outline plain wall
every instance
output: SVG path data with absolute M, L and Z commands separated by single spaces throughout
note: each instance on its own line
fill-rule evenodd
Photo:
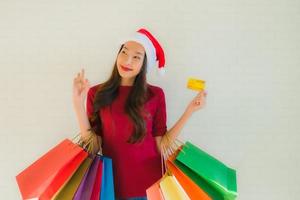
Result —
M 299 199 L 300 163 L 299 148 L 300 110 L 299 98 L 300 58 L 300 2 L 295 0 L 256 0 L 252 1 L 222 0 L 203 1 L 199 0 L 187 1 L 174 0 L 170 1 L 141 1 L 137 0 L 127 1 L 33 1 L 1 1 L 0 2 L 0 114 L 0 199 L 21 199 L 15 176 L 64 138 L 72 138 L 79 130 L 72 104 L 72 82 L 75 75 L 83 66 L 92 85 L 105 81 L 110 74 L 121 40 L 141 27 L 146 27 L 156 36 L 163 46 L 166 54 L 166 74 L 161 78 L 154 69 L 148 73 L 148 82 L 163 88 L 166 96 L 169 129 L 178 120 L 187 105 L 197 93 L 186 88 L 187 78 L 192 77 L 206 80 L 208 94 L 206 107 L 193 115 L 184 128 L 180 136 L 181 140 L 189 140 L 237 171 L 239 199 L 245 200 L 262 199 Z

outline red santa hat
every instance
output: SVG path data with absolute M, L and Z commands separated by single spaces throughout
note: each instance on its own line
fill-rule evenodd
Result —
M 125 40 L 125 42 L 128 41 L 134 41 L 140 44 L 144 47 L 147 58 L 147 71 L 151 68 L 155 66 L 157 66 L 159 70 L 160 74 L 164 74 L 165 68 L 165 57 L 164 52 L 161 46 L 157 40 L 149 31 L 144 28 L 142 28 L 137 31 L 136 31 L 134 35 Z

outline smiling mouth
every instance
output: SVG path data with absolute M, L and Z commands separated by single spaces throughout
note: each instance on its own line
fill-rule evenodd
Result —
M 121 65 L 122 70 L 127 71 L 132 71 L 132 69 L 125 67 Z

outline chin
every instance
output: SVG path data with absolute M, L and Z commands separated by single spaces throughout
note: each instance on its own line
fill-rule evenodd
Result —
M 119 75 L 123 78 L 134 78 L 137 74 L 136 75 L 131 72 L 123 72 L 123 71 L 118 69 L 118 71 Z
M 123 78 L 130 79 L 136 77 L 131 75 L 125 74 L 127 75 L 121 74 L 119 75 Z
M 118 71 L 119 74 L 121 78 L 131 78 L 132 76 L 132 75 Z

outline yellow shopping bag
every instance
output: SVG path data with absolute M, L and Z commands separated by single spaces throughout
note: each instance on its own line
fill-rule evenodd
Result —
M 190 199 L 175 177 L 176 176 L 170 175 L 172 176 L 165 176 L 160 183 L 160 187 L 165 200 L 190 200 Z

